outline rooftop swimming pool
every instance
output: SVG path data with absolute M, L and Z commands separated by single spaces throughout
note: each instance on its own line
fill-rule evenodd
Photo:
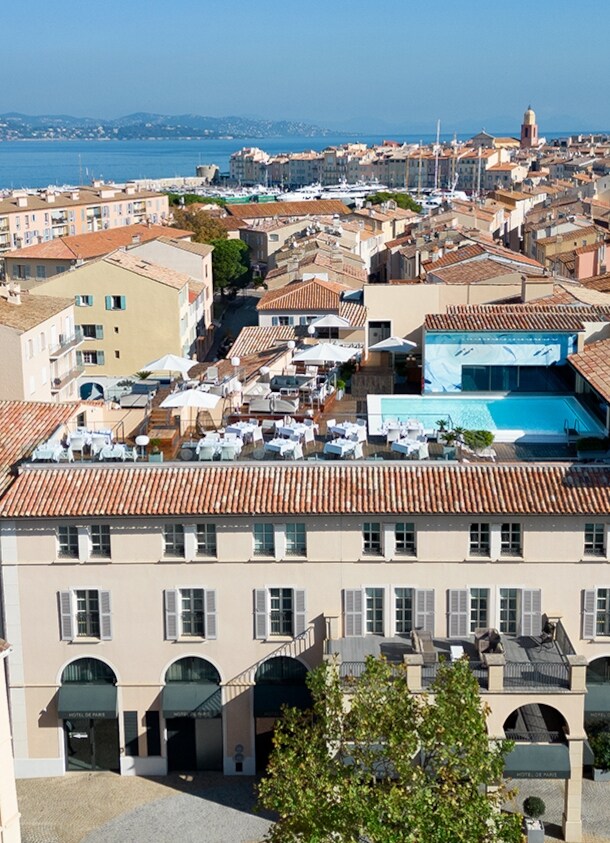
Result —
M 368 395 L 368 425 L 370 435 L 383 435 L 382 424 L 390 419 L 405 420 L 415 417 L 422 422 L 426 431 L 431 432 L 437 427 L 436 420 L 445 419 L 449 427 L 462 427 L 468 429 L 482 429 L 492 431 L 497 442 L 534 441 L 544 442 L 565 441 L 566 425 L 577 429 L 580 435 L 604 435 L 605 431 L 600 422 L 573 396 L 557 395 L 504 395 L 479 393 L 471 395 L 434 395 L 414 396 Z

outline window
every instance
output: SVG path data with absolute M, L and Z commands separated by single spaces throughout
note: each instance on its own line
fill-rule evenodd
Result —
M 201 556 L 206 556 L 215 557 L 217 553 L 216 526 L 210 523 L 201 523 L 196 525 L 197 549 L 197 554 Z
M 111 556 L 110 529 L 110 525 L 92 525 L 91 530 L 91 557 L 104 557 L 108 558 Z
M 46 347 L 46 338 L 45 333 L 46 332 L 42 331 L 39 336 L 40 347 L 41 351 L 44 351 Z
M 605 547 L 605 524 L 598 522 L 596 523 L 589 523 L 585 524 L 585 528 L 584 551 L 585 555 L 601 556 L 605 556 L 606 552 Z
M 506 556 L 522 556 L 521 527 L 520 523 L 503 523 L 501 526 L 501 555 Z
M 305 524 L 300 523 L 294 524 L 286 524 L 286 556 L 306 556 L 306 535 Z
M 175 524 L 166 524 L 164 527 L 164 556 L 169 557 L 185 557 L 185 552 L 184 529 L 183 525 Z
M 379 522 L 364 522 L 363 527 L 363 555 L 381 555 L 382 551 L 381 536 L 381 527 Z
M 596 607 L 596 635 L 605 636 L 610 635 L 610 588 L 597 588 Z
M 60 625 L 61 640 L 72 641 L 79 638 L 98 638 L 102 640 L 112 640 L 111 606 L 110 591 L 95 589 L 79 589 L 72 591 L 59 591 Z
M 204 637 L 205 630 L 204 621 L 204 590 L 200 588 L 194 588 L 192 589 L 180 589 L 180 614 L 181 632 L 182 636 L 191 636 Z
M 269 523 L 258 523 L 254 525 L 254 556 L 275 556 L 274 528 L 273 524 Z
M 93 306 L 93 296 L 84 294 L 85 295 L 78 295 L 75 297 L 77 306 L 88 307 Z
M 366 610 L 366 633 L 373 634 L 383 635 L 384 631 L 384 621 L 383 612 L 384 592 L 383 588 L 365 588 Z
M 106 310 L 126 310 L 126 301 L 125 296 L 117 295 L 107 295 L 105 298 L 105 304 Z
M 415 528 L 413 523 L 397 523 L 395 526 L 395 550 L 397 554 L 415 555 L 416 551 L 415 536 Z
M 43 265 L 37 265 L 36 268 L 36 276 L 38 280 L 42 280 L 46 278 L 46 267 Z
M 114 354 L 116 359 L 120 359 L 120 352 L 119 350 L 115 350 Z
M 255 589 L 254 594 L 254 614 L 255 638 L 261 640 L 274 636 L 281 637 L 291 637 L 298 636 L 306 630 L 306 608 L 305 591 L 283 586 L 264 589 Z
M 471 556 L 490 556 L 490 525 L 487 523 L 473 523 L 470 527 L 470 539 L 469 552 Z
M 270 606 L 269 621 L 269 629 L 270 635 L 281 636 L 293 636 L 293 590 L 289 588 L 271 588 L 269 591 L 269 602 Z
M 519 589 L 507 588 L 500 590 L 500 601 L 499 632 L 516 635 L 518 631 L 520 608 L 520 593 Z
M 396 634 L 409 634 L 413 628 L 413 589 L 407 588 L 395 588 L 395 618 Z
M 27 355 L 28 359 L 32 359 L 34 355 L 34 348 L 33 341 L 32 339 L 28 339 L 27 344 Z
M 94 339 L 98 338 L 98 334 L 96 330 L 97 325 L 93 324 L 82 324 L 80 327 L 80 332 L 84 339 Z M 103 330 L 102 326 L 98 326 L 102 329 L 100 338 L 103 338 Z
M 82 352 L 77 352 L 77 359 L 79 354 L 82 354 L 82 363 L 86 365 L 104 365 L 105 359 L 105 355 L 103 351 L 94 351 L 86 350 Z
M 165 619 L 165 640 L 175 640 L 194 637 L 212 639 L 216 639 L 216 592 L 199 587 L 187 587 L 165 590 L 164 595 Z
M 78 532 L 76 527 L 63 525 L 58 527 L 58 556 L 61 558 L 79 558 L 78 536 Z
M 76 604 L 76 637 L 100 638 L 100 617 L 99 594 L 98 590 L 75 590 Z
M 470 632 L 474 632 L 478 628 L 489 628 L 489 589 L 483 588 L 474 588 L 470 590 Z

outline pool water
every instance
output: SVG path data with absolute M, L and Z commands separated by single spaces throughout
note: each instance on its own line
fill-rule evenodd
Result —
M 605 431 L 600 422 L 585 409 L 575 397 L 558 395 L 483 395 L 473 396 L 369 396 L 369 430 L 374 434 L 377 430 L 380 434 L 382 424 L 389 419 L 405 420 L 409 418 L 418 418 L 429 432 L 437 427 L 437 420 L 446 419 L 449 427 L 490 430 L 494 434 L 496 441 L 565 441 L 565 426 L 576 428 L 580 435 L 604 435 Z

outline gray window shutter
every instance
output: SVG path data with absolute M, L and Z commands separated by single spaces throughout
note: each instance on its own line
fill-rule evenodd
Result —
M 254 605 L 255 627 L 255 638 L 258 640 L 265 640 L 268 636 L 267 591 L 264 589 L 256 589 L 254 592 Z
M 542 628 L 541 607 L 541 589 L 523 589 L 522 594 L 522 608 L 521 635 L 535 637 L 541 635 Z
M 165 640 L 177 640 L 179 636 L 178 625 L 178 593 L 176 589 L 166 589 L 164 593 L 165 619 Z
M 448 638 L 463 638 L 469 635 L 469 591 L 466 589 L 450 589 L 448 592 Z
M 80 295 L 76 295 L 75 298 L 75 305 L 77 306 L 81 306 L 82 304 L 82 299 Z
M 105 306 L 106 310 L 111 310 L 113 309 L 112 302 L 112 296 L 106 294 L 105 299 Z
M 596 627 L 596 589 L 583 590 L 582 595 L 582 639 L 591 639 L 595 637 Z
M 216 599 L 216 590 L 205 590 L 205 637 L 208 639 L 216 639 L 217 637 Z
M 97 351 L 97 365 L 104 365 L 105 363 L 105 353 L 102 351 Z
M 344 635 L 347 637 L 361 637 L 364 633 L 363 602 L 363 591 L 360 589 L 344 589 Z
M 434 589 L 417 589 L 415 593 L 415 627 L 434 634 Z
M 121 310 L 125 310 L 126 308 L 126 297 L 124 296 L 120 296 L 120 308 Z
M 76 360 L 77 366 L 82 366 L 83 364 L 83 356 L 82 351 L 77 350 L 76 353 Z
M 74 619 L 72 609 L 72 595 L 71 591 L 59 591 L 60 627 L 60 636 L 61 640 L 73 641 L 74 637 Z
M 304 632 L 306 628 L 306 595 L 305 590 L 299 590 L 295 589 L 293 597 L 294 601 L 294 635 L 297 636 Z
M 102 590 L 99 593 L 100 621 L 100 636 L 101 640 L 112 640 L 111 610 L 111 602 L 110 591 Z
M 138 735 L 139 731 L 138 724 L 138 711 L 124 711 L 123 715 L 124 721 L 124 730 L 125 756 L 139 756 L 139 744 Z
M 95 327 L 95 331 L 96 339 L 103 339 L 104 334 L 103 325 L 96 324 Z

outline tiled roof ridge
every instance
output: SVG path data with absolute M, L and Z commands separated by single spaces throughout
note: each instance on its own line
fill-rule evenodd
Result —
M 250 515 L 406 513 L 419 514 L 610 514 L 610 468 L 562 464 L 422 465 L 356 463 L 351 465 L 247 464 L 224 466 L 148 466 L 26 467 L 0 502 L 1 517 L 156 517 L 166 515 Z

